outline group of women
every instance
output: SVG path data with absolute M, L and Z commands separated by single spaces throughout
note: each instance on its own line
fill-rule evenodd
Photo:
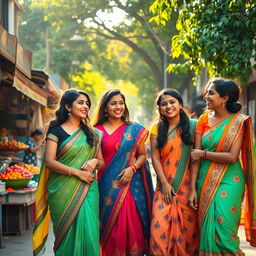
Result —
M 45 243 L 47 239 L 50 219 L 52 220 L 55 237 L 54 252 L 56 256 L 95 256 L 99 255 L 106 256 L 146 255 L 157 256 L 191 256 L 195 255 L 216 256 L 244 255 L 239 247 L 238 228 L 241 216 L 241 206 L 246 186 L 244 214 L 244 220 L 247 240 L 256 247 L 256 186 L 254 154 L 252 142 L 252 130 L 250 117 L 238 113 L 242 106 L 238 103 L 239 88 L 233 81 L 220 78 L 215 78 L 209 82 L 205 89 L 206 112 L 197 121 L 189 119 L 183 108 L 183 101 L 179 93 L 173 89 L 166 89 L 160 92 L 157 99 L 159 118 L 150 128 L 150 139 L 152 164 L 157 175 L 157 184 L 154 194 L 145 145 L 149 133 L 142 125 L 130 121 L 124 95 L 118 89 L 111 89 L 103 94 L 96 110 L 92 127 L 88 115 L 91 104 L 89 96 L 85 92 L 74 90 L 67 90 L 62 97 L 55 119 L 50 124 L 46 138 L 46 149 L 40 176 L 36 198 L 36 219 L 33 236 L 33 255 L 43 255 Z

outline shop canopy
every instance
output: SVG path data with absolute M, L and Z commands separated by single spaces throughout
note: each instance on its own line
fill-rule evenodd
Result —
M 44 106 L 47 106 L 47 93 L 43 90 L 38 87 L 38 86 L 25 76 L 18 70 L 16 68 L 13 83 L 13 85 L 16 89 L 30 98 L 35 101 Z

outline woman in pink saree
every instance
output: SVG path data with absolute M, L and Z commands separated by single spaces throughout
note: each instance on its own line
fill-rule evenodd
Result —
M 98 173 L 98 177 L 100 198 L 100 231 L 101 235 L 100 242 L 103 256 L 108 256 L 145 255 L 148 250 L 150 220 L 151 206 L 151 201 L 153 189 L 150 172 L 146 160 L 146 152 L 144 143 L 149 133 L 139 123 L 133 123 L 129 121 L 129 113 L 125 101 L 124 95 L 118 90 L 112 89 L 103 94 L 96 115 L 95 127 L 103 132 L 102 147 L 103 156 L 106 168 Z

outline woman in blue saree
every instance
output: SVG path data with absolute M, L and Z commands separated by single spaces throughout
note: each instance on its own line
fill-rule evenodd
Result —
M 150 227 L 151 203 L 153 192 L 150 170 L 146 161 L 146 152 L 144 143 L 149 133 L 140 124 L 129 122 L 129 113 L 125 101 L 124 95 L 118 90 L 113 89 L 104 93 L 101 99 L 96 116 L 95 127 L 103 132 L 102 147 L 102 152 L 106 168 L 98 173 L 100 198 L 100 221 L 101 235 L 100 242 L 103 256 L 109 256 L 144 255 L 148 252 Z
M 94 172 L 95 168 L 99 169 L 104 167 L 104 164 L 99 144 L 101 132 L 96 129 L 92 129 L 88 124 L 88 113 L 91 103 L 88 95 L 82 91 L 70 90 L 64 93 L 61 100 L 59 109 L 56 113 L 56 119 L 51 122 L 47 135 L 45 156 L 41 170 L 39 183 L 36 198 L 36 219 L 33 236 L 33 255 L 42 255 L 44 251 L 44 247 L 47 237 L 50 217 L 53 223 L 53 228 L 55 236 L 54 253 L 57 256 L 100 256 L 99 239 L 98 198 L 98 188 Z

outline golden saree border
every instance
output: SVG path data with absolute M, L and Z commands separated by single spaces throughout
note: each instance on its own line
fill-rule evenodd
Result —
M 80 135 L 82 131 L 82 130 L 80 127 L 74 134 L 69 137 L 69 141 L 65 143 L 65 144 L 60 150 L 57 154 L 57 158 L 59 159 L 72 147 L 76 140 Z
M 81 181 L 81 185 L 77 188 L 72 197 L 67 207 L 68 210 L 69 208 L 69 213 L 65 212 L 62 216 L 58 225 L 59 226 L 61 226 L 58 231 L 56 235 L 56 239 L 54 245 L 54 251 L 56 251 L 60 245 L 62 241 L 69 229 L 76 217 L 82 204 L 84 201 L 89 190 L 90 186 L 89 184 L 82 184 L 82 182 Z M 65 223 L 62 225 L 63 221 Z M 79 196 L 76 195 L 78 194 Z
M 213 199 L 222 179 L 225 174 L 226 169 L 227 171 L 228 165 L 221 164 L 214 162 L 212 162 L 207 173 L 201 192 L 201 196 L 199 202 L 199 217 L 198 215 L 199 223 L 199 227 L 201 228 L 203 221 L 211 203 L 212 199 Z M 235 142 L 239 136 L 239 132 L 243 126 L 243 122 L 249 117 L 242 114 L 236 113 L 231 119 L 227 126 L 226 126 L 217 148 L 215 152 L 225 152 L 229 151 L 231 147 Z M 207 134 L 211 133 L 208 129 Z M 214 126 L 213 129 L 217 129 Z
M 43 164 L 40 173 L 40 178 L 36 194 L 36 208 L 35 219 L 33 237 L 32 236 L 33 244 L 33 255 L 39 255 L 43 248 L 48 236 L 49 225 L 50 221 L 50 215 L 49 208 L 47 203 L 48 199 L 47 186 L 49 178 L 50 170 Z M 43 163 L 46 161 L 43 158 Z

